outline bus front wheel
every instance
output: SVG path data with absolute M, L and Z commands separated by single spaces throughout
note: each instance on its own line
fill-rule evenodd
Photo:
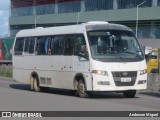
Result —
M 88 93 L 86 92 L 86 88 L 85 84 L 83 80 L 79 80 L 77 89 L 77 93 L 79 97 L 84 98 L 88 97 Z
M 134 98 L 136 94 L 136 90 L 130 90 L 128 91 L 124 91 L 123 94 L 125 98 Z

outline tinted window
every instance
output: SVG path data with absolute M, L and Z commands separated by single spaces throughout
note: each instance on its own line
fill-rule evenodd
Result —
M 66 36 L 64 40 L 65 40 L 65 44 L 64 55 L 73 55 L 74 45 L 74 36 Z
M 30 38 L 25 38 L 25 43 L 24 52 L 27 53 L 28 53 L 29 49 L 29 46 Z
M 34 53 L 35 40 L 35 38 L 31 38 L 29 44 L 29 53 L 32 54 Z
M 44 48 L 48 46 L 46 46 L 47 42 L 48 42 L 46 37 L 39 37 L 37 43 L 37 48 L 38 46 L 37 53 L 39 55 L 46 55 L 47 53 L 46 49 Z
M 76 35 L 75 42 L 74 54 L 76 54 L 76 55 L 82 52 L 88 51 L 87 50 L 87 48 L 84 36 L 82 35 L 78 35 L 77 37 Z
M 158 56 L 158 51 L 152 51 L 151 55 L 154 56 Z
M 25 41 L 24 52 L 28 54 L 33 54 L 34 53 L 35 39 L 36 38 L 25 38 Z
M 93 58 L 96 59 L 104 61 L 116 61 L 114 62 L 121 61 L 136 61 L 143 60 L 144 58 L 141 48 L 137 40 L 132 32 L 128 31 L 110 30 L 106 30 L 104 31 L 92 31 L 88 32 L 88 35 L 90 46 L 91 51 L 92 55 Z
M 24 38 L 17 38 L 15 45 L 14 54 L 17 55 L 22 55 L 23 51 L 24 42 Z
M 64 45 L 63 36 L 56 36 L 52 38 L 51 43 L 51 54 L 54 55 L 62 55 L 63 53 Z

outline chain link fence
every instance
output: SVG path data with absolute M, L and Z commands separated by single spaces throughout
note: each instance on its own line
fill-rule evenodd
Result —
M 12 65 L 10 64 L 1 64 L 0 67 L 0 77 L 12 77 Z

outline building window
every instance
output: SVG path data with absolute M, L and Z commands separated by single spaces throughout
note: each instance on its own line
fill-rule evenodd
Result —
M 37 15 L 50 14 L 54 14 L 55 12 L 55 4 L 47 4 L 49 5 L 44 5 L 36 6 L 36 13 Z
M 130 8 L 134 8 L 138 6 L 136 5 L 138 5 L 144 1 L 145 0 L 117 0 L 118 2 L 118 9 L 123 9 Z M 147 0 L 145 1 L 147 2 L 140 6 L 141 7 L 151 7 L 152 3 L 152 0 Z
M 113 0 L 85 0 L 85 7 L 86 11 L 93 11 L 98 10 L 99 11 L 100 10 L 104 10 L 113 9 Z
M 81 8 L 81 6 L 80 2 L 62 2 L 64 3 L 59 3 L 58 6 L 58 13 L 68 13 L 79 12 Z
M 160 6 L 160 0 L 157 1 L 157 6 Z
M 12 8 L 11 11 L 11 16 L 26 16 L 33 15 L 33 7 L 22 7 L 20 8 Z

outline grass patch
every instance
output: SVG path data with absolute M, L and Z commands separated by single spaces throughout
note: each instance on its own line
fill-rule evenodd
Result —
M 2 70 L 4 71 L 0 71 L 0 77 L 7 77 L 12 78 L 12 70 Z

